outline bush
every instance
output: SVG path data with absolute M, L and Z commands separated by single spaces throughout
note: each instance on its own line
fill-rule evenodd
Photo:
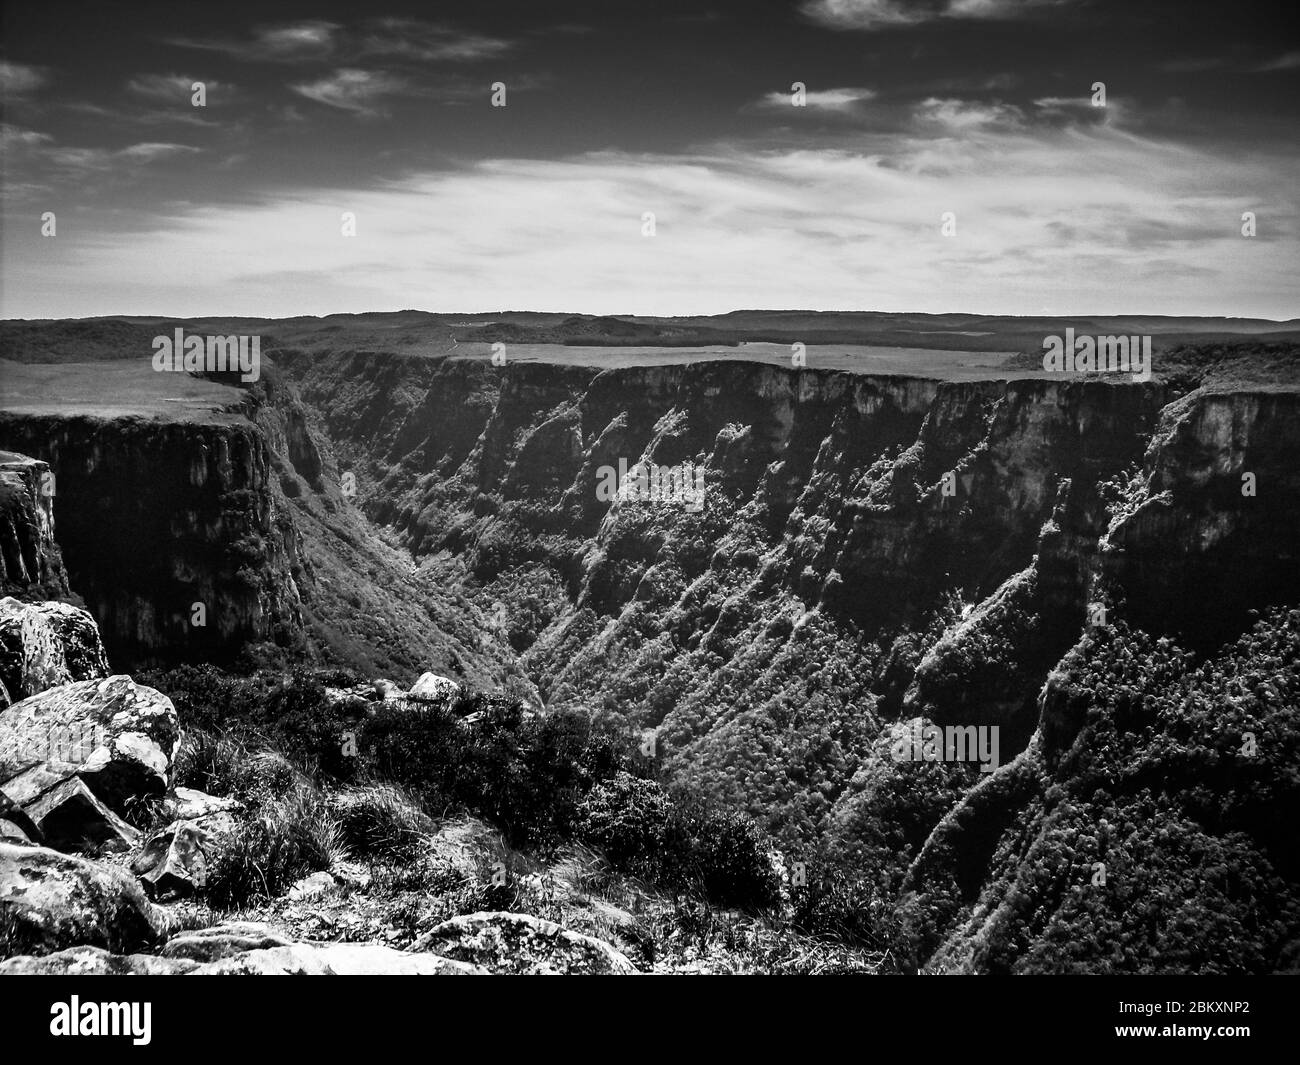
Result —
M 621 772 L 610 782 L 595 787 L 581 807 L 576 831 L 585 843 L 600 849 L 615 868 L 677 890 L 698 890 L 716 904 L 752 908 L 769 907 L 779 900 L 780 881 L 769 857 L 766 838 L 755 822 L 742 814 L 712 808 L 699 799 L 668 795 L 658 784 Z
M 332 816 L 322 795 L 306 785 L 300 785 L 284 796 L 267 802 L 232 835 L 224 846 L 217 850 L 209 867 L 205 894 L 211 905 L 223 907 L 238 907 L 260 897 L 275 898 L 283 894 L 298 880 L 312 872 L 329 869 L 346 855 L 339 826 Z
M 333 797 L 330 804 L 332 813 L 339 825 L 343 841 L 355 855 L 365 857 L 407 858 L 411 856 L 420 843 L 435 830 L 434 822 L 401 788 L 387 784 L 374 784 L 346 790 Z
M 194 730 L 186 733 L 175 762 L 175 783 L 179 786 L 194 788 L 216 796 L 231 797 L 254 803 L 286 794 L 298 784 L 299 774 L 281 754 L 264 747 L 250 746 L 249 741 L 239 735 Z

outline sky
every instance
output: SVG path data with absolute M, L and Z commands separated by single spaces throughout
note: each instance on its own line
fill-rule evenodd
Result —
M 1300 317 L 1300 50 L 1294 0 L 759 0 L 549 3 L 338 3 L 104 4 L 5 0 L 0 55 L 0 318 L 86 317 L 111 314 L 280 316 L 408 309 L 670 315 L 781 308 L 1021 314 L 1200 314 L 1282 319 Z

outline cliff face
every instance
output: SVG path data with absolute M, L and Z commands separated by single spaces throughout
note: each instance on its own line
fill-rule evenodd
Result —
M 71 598 L 60 552 L 54 537 L 54 503 L 56 481 L 47 463 L 21 454 L 0 451 L 0 595 L 33 601 Z
M 60 542 L 66 555 L 70 581 L 100 625 L 108 653 L 121 669 L 183 660 L 230 661 L 247 641 L 291 640 L 303 624 L 292 564 L 296 533 L 269 489 L 270 459 L 265 437 L 251 423 L 235 417 L 207 422 L 168 422 L 139 418 L 0 413 L 0 441 L 42 458 L 56 471 Z
M 1147 453 L 1135 505 L 1119 516 L 1102 543 L 1103 571 L 1123 590 L 1127 615 L 1147 629 L 1174 633 L 1199 650 L 1209 650 L 1243 630 L 1250 610 L 1300 600 L 1300 393 L 1263 390 L 1196 393 L 1166 407 Z

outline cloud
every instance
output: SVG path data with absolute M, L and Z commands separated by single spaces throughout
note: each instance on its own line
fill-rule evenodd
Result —
M 364 116 L 371 117 L 384 113 L 378 104 L 384 97 L 402 94 L 410 89 L 408 84 L 401 78 L 380 72 L 371 72 L 354 68 L 343 68 L 331 75 L 309 83 L 291 85 L 292 90 L 316 102 Z
M 1024 125 L 1024 113 L 1013 105 L 964 101 L 956 99 L 941 99 L 931 97 L 916 105 L 914 114 L 917 121 L 925 125 L 942 127 L 948 133 L 958 134 L 995 128 L 1014 129 Z
M 821 90 L 809 90 L 805 92 L 803 106 L 815 110 L 838 112 L 852 111 L 858 104 L 875 99 L 877 94 L 873 89 L 859 87 L 846 87 Z M 755 106 L 765 109 L 788 109 L 794 106 L 792 93 L 774 91 L 767 94 L 759 100 Z
M 18 150 L 24 148 L 32 148 L 50 142 L 53 138 L 48 134 L 20 128 L 6 123 L 0 125 L 0 148 L 7 152 Z
M 1295 69 L 1300 68 L 1300 51 L 1292 51 L 1252 68 L 1254 72 L 1270 72 Z
M 0 94 L 7 98 L 22 96 L 32 92 L 44 85 L 48 80 L 46 73 L 40 68 L 30 65 L 0 59 Z
M 195 81 L 202 81 L 205 86 L 209 103 L 220 96 L 229 94 L 230 85 L 208 78 L 200 78 L 181 75 L 144 74 L 133 78 L 128 84 L 128 90 L 134 95 L 159 103 L 190 106 Z
M 240 40 L 225 38 L 202 40 L 187 38 L 174 39 L 168 42 L 178 46 L 223 53 L 237 59 L 270 61 L 291 63 L 325 59 L 334 51 L 336 33 L 341 28 L 338 24 L 319 20 L 312 20 L 303 22 L 256 27 L 250 39 Z
M 1039 9 L 1062 5 L 1070 0 L 804 0 L 800 9 L 811 20 L 829 28 L 867 31 L 892 27 L 914 25 L 944 18 L 963 19 L 1010 20 L 1028 15 Z
M 61 168 L 84 171 L 114 171 L 127 164 L 148 164 L 160 160 L 199 152 L 202 150 L 192 146 L 163 142 L 142 142 L 119 149 L 67 147 L 50 147 L 43 152 L 44 157 L 56 166 Z
M 506 306 L 600 313 L 706 313 L 748 306 L 1030 313 L 1046 304 L 1073 313 L 1259 314 L 1282 318 L 1300 287 L 1300 198 L 1287 179 L 1295 158 L 1285 146 L 1237 156 L 1150 139 L 1102 125 L 1043 126 L 998 106 L 934 99 L 908 128 L 870 135 L 853 129 L 836 146 L 762 151 L 743 145 L 719 145 L 688 154 L 594 152 L 554 160 L 505 158 L 385 180 L 367 189 L 265 189 L 249 203 L 212 202 L 152 211 L 114 231 L 80 236 L 77 265 L 48 266 L 35 251 L 22 259 L 4 296 L 9 314 L 230 313 L 275 315 L 421 307 L 484 312 Z M 1243 241 L 1238 230 L 1243 209 L 1266 211 L 1269 237 Z M 203 248 L 204 285 L 198 290 L 173 268 Z M 356 213 L 357 237 L 340 236 L 340 213 Z M 941 236 L 941 214 L 957 214 L 957 236 Z M 656 236 L 641 236 L 641 216 L 656 213 Z M 258 248 L 255 279 L 247 250 Z
M 362 37 L 359 48 L 361 54 L 399 57 L 425 61 L 455 61 L 466 62 L 494 58 L 513 48 L 512 42 L 499 38 L 458 30 L 444 25 L 399 18 L 382 18 L 374 21 Z

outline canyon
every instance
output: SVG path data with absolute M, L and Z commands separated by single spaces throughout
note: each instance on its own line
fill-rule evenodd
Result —
M 315 326 L 265 344 L 260 381 L 190 376 L 178 404 L 175 374 L 152 374 L 145 358 L 122 367 L 111 396 L 76 386 L 104 364 L 61 362 L 57 383 L 35 359 L 5 363 L 0 446 L 32 459 L 7 459 L 0 476 L 32 479 L 33 459 L 56 472 L 59 557 L 37 513 L 5 503 L 5 579 L 81 595 L 118 670 L 203 662 L 245 666 L 306 660 L 409 683 L 425 668 L 483 688 L 503 688 L 539 709 L 584 708 L 618 714 L 635 731 L 654 734 L 659 771 L 751 816 L 793 854 L 833 847 L 881 870 L 882 883 L 903 899 L 961 898 L 945 927 L 921 934 L 943 964 L 995 970 L 987 920 L 1007 891 L 994 854 L 1018 819 L 1038 817 L 1048 776 L 1090 727 L 1088 713 L 1064 695 L 1069 668 L 1119 639 L 1172 641 L 1198 662 L 1210 662 L 1264 614 L 1300 603 L 1300 390 L 1292 373 L 1217 377 L 1194 357 L 1171 353 L 1148 382 L 1001 370 L 899 374 L 820 368 L 815 344 L 802 368 L 730 357 L 645 365 L 534 358 L 493 363 L 494 332 L 435 354 L 404 337 L 386 346 L 361 329 L 353 341 Z M 1000 729 L 1002 769 L 982 775 L 978 763 L 945 766 L 910 813 L 884 814 L 903 778 L 888 750 L 920 723 Z M 600 493 L 601 471 L 640 465 L 701 470 L 708 486 L 698 509 Z M 196 629 L 190 608 L 202 602 L 210 623 Z

